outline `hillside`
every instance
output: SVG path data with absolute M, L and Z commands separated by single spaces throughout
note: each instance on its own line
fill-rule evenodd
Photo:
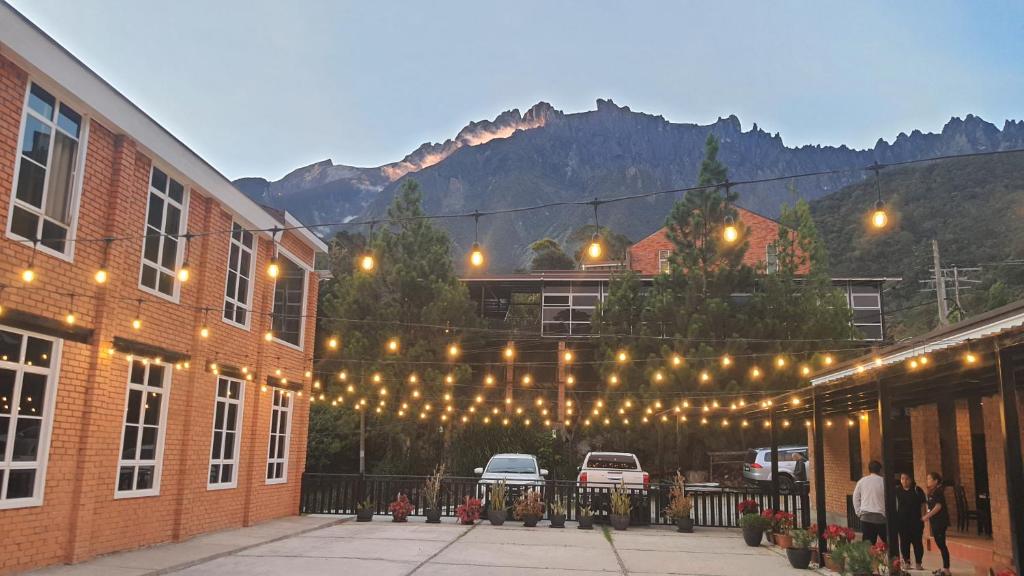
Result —
M 889 209 L 891 228 L 881 235 L 866 227 L 866 217 L 876 199 L 873 180 L 854 185 L 811 203 L 812 211 L 829 250 L 832 273 L 838 276 L 901 276 L 905 280 L 887 294 L 886 308 L 891 311 L 889 333 L 898 338 L 923 332 L 934 327 L 937 322 L 935 295 L 918 291 L 923 287 L 919 281 L 930 277 L 932 262 L 931 239 L 939 240 L 943 267 L 982 267 L 982 271 L 968 276 L 983 281 L 962 294 L 961 302 L 967 315 L 976 314 L 1024 295 L 1024 264 L 1015 264 L 1007 261 L 1024 259 L 1024 158 L 1023 154 L 957 159 L 883 170 L 881 179 L 882 195 Z
M 798 197 L 816 199 L 861 180 L 865 174 L 860 169 L 876 160 L 883 163 L 946 154 L 1024 147 L 1024 122 L 1007 122 L 1002 129 L 974 116 L 951 119 L 939 134 L 902 133 L 891 143 L 881 140 L 870 150 L 820 146 L 786 147 L 780 135 L 767 133 L 755 124 L 744 132 L 739 119 L 732 115 L 708 125 L 672 123 L 659 116 L 635 112 L 607 100 L 598 100 L 596 110 L 567 114 L 541 102 L 522 114 L 517 110 L 502 113 L 492 121 L 471 122 L 453 139 L 440 144 L 425 144 L 400 161 L 374 168 L 356 168 L 323 161 L 296 170 L 277 182 L 254 177 L 239 180 L 236 184 L 254 199 L 292 212 L 306 223 L 342 223 L 354 218 L 380 216 L 405 178 L 413 178 L 421 184 L 426 212 L 434 214 L 491 210 L 557 201 L 584 201 L 596 197 L 624 195 L 690 186 L 695 182 L 706 136 L 712 133 L 721 140 L 720 159 L 728 165 L 733 181 L 836 169 L 852 169 L 846 173 L 802 179 L 795 183 Z M 508 271 L 527 264 L 529 243 L 548 235 L 563 242 L 574 229 L 593 220 L 589 207 L 578 207 L 483 218 L 480 224 L 480 240 L 490 251 L 490 271 Z M 601 207 L 601 223 L 636 240 L 660 227 L 675 197 L 668 196 Z M 767 215 L 777 214 L 780 204 L 793 200 L 788 181 L 737 188 L 742 206 Z M 452 234 L 456 253 L 464 253 L 472 242 L 472 219 L 442 221 Z

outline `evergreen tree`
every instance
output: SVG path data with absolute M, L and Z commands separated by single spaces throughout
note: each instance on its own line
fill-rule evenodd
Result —
M 531 270 L 535 271 L 544 270 L 571 270 L 576 268 L 574 260 L 564 252 L 561 246 L 554 239 L 548 238 L 544 238 L 531 244 L 530 248 L 533 252 L 533 258 L 531 262 Z

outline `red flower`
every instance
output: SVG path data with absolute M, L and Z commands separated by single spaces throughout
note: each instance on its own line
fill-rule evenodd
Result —
M 760 506 L 758 502 L 752 499 L 748 499 L 740 502 L 737 506 L 738 511 L 741 515 L 743 514 L 758 513 L 760 509 Z
M 479 519 L 481 510 L 481 500 L 467 496 L 464 500 L 464 503 L 459 505 L 456 510 L 456 516 L 458 517 L 462 524 L 472 524 Z

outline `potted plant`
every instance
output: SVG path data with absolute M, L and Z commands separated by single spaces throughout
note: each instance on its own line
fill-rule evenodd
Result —
M 742 527 L 744 541 L 748 546 L 755 547 L 760 546 L 765 531 L 769 529 L 771 525 L 770 519 L 758 513 L 747 513 L 741 515 L 739 522 L 741 529 Z
M 629 492 L 625 485 L 624 481 L 620 481 L 620 484 L 612 488 L 610 496 L 610 517 L 611 523 L 615 530 L 627 530 L 630 523 L 630 511 L 632 506 Z
M 480 518 L 481 502 L 479 499 L 468 496 L 466 496 L 463 503 L 458 506 L 456 510 L 456 514 L 461 524 L 468 525 L 474 524 Z
M 849 576 L 869 576 L 873 574 L 877 564 L 877 557 L 870 542 L 863 541 L 848 542 L 832 555 L 839 555 L 842 559 L 842 574 Z
M 670 501 L 668 506 L 664 510 L 665 515 L 671 519 L 676 523 L 678 532 L 689 533 L 693 533 L 693 521 L 691 517 L 692 505 L 692 498 L 685 496 L 685 479 L 678 471 L 670 491 Z
M 772 529 L 774 536 L 775 544 L 781 548 L 785 549 L 792 546 L 792 538 L 789 533 L 794 527 L 795 518 L 794 514 L 782 511 L 776 511 L 772 518 Z
M 855 539 L 856 535 L 852 529 L 845 527 L 833 524 L 826 527 L 823 534 L 828 544 L 829 553 L 822 554 L 825 566 L 829 569 L 836 572 L 842 572 L 843 550 L 847 545 Z
M 442 489 L 442 483 L 445 471 L 445 464 L 441 464 L 436 467 L 434 472 L 427 480 L 423 488 L 424 510 L 427 523 L 440 523 L 441 513 L 440 500 Z
M 565 528 L 566 512 L 566 508 L 559 497 L 557 495 L 548 508 L 548 514 L 551 528 Z
M 525 527 L 535 527 L 543 515 L 545 506 L 540 494 L 536 490 L 530 489 L 521 494 L 517 500 L 514 507 L 514 512 L 515 518 L 523 521 Z
M 357 522 L 368 522 L 372 521 L 374 513 L 374 502 L 368 498 L 361 501 L 356 504 L 356 516 Z
M 815 532 L 808 529 L 795 529 L 790 532 L 792 542 L 790 547 L 786 548 L 786 555 L 792 567 L 798 569 L 808 569 L 812 555 L 811 545 L 816 538 Z
M 589 505 L 579 508 L 578 521 L 577 529 L 588 530 L 593 529 L 594 517 L 593 511 Z
M 764 532 L 766 523 L 760 515 L 760 504 L 756 501 L 751 499 L 747 499 L 740 502 L 737 506 L 737 510 L 740 515 L 739 523 L 743 531 L 743 536 L 746 544 L 753 547 L 759 546 Z
M 414 508 L 413 506 L 405 494 L 399 492 L 395 500 L 389 504 L 388 508 L 391 513 L 393 518 L 393 522 L 406 522 L 408 517 L 412 512 Z
M 500 526 L 505 522 L 507 514 L 507 484 L 504 480 L 500 480 L 490 486 L 489 494 L 488 519 L 492 525 Z

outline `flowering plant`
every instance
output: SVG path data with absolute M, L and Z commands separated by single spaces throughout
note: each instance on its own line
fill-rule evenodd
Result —
M 1017 576 L 1017 572 L 1014 569 L 1010 568 L 1006 568 L 996 573 L 995 576 Z
M 529 517 L 539 517 L 543 516 L 545 505 L 540 495 L 537 491 L 531 489 L 521 494 L 513 506 L 514 514 L 516 519 L 525 519 Z
M 396 500 L 389 504 L 388 509 L 391 513 L 395 521 L 404 521 L 413 510 L 413 506 L 407 497 L 407 496 L 402 493 L 398 493 Z
M 786 534 L 795 526 L 795 514 L 782 511 L 776 511 L 774 514 L 772 519 L 773 531 L 779 534 Z
M 822 532 L 829 545 L 829 549 L 834 550 L 853 541 L 856 537 L 856 533 L 852 529 L 845 527 L 831 524 Z
M 456 510 L 456 516 L 458 517 L 462 524 L 472 524 L 479 519 L 481 510 L 481 500 L 479 499 L 466 496 L 464 500 L 464 503 L 459 505 Z
M 737 510 L 741 515 L 750 514 L 757 514 L 760 510 L 760 506 L 757 501 L 752 499 L 748 499 L 740 502 L 737 506 Z

